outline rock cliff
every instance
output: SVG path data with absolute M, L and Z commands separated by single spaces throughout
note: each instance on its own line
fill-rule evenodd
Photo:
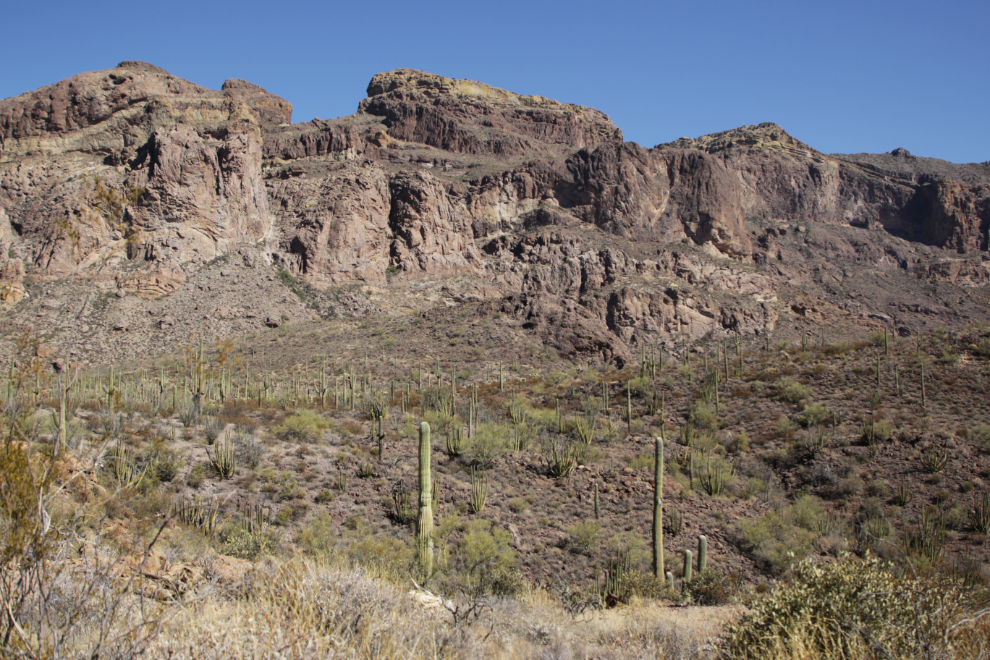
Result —
M 0 103 L 0 302 L 14 323 L 31 319 L 35 306 L 82 283 L 121 301 L 120 315 L 141 315 L 142 300 L 173 299 L 223 310 L 227 331 L 271 318 L 302 313 L 259 279 L 258 288 L 272 293 L 270 313 L 260 314 L 231 287 L 195 284 L 216 259 L 245 261 L 240 278 L 269 278 L 273 266 L 350 302 L 316 312 L 354 315 L 374 308 L 342 293 L 352 284 L 371 285 L 396 294 L 379 312 L 406 313 L 436 302 L 431 287 L 486 314 L 502 313 L 561 354 L 626 361 L 637 346 L 732 332 L 759 334 L 797 331 L 806 326 L 886 323 L 908 333 L 932 321 L 960 323 L 987 318 L 990 164 L 956 165 L 895 150 L 889 154 L 825 155 L 769 123 L 644 148 L 631 142 L 598 110 L 407 69 L 374 75 L 354 116 L 291 124 L 292 104 L 251 83 L 233 78 L 214 92 L 146 63 L 124 62 L 112 69 L 80 75 Z M 136 337 L 116 340 L 111 332 L 99 345 L 111 353 Z M 208 313 L 186 329 L 193 333 L 212 327 Z M 174 322 L 153 324 L 152 334 L 174 332 Z M 919 296 L 954 303 L 918 305 Z M 87 293 L 76 319 L 89 315 Z

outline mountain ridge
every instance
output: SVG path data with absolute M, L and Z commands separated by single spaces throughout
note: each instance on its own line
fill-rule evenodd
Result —
M 897 292 L 871 287 L 862 323 L 884 322 L 907 333 L 924 326 L 927 313 L 913 312 L 926 284 L 940 287 L 938 295 L 957 299 L 960 286 L 979 293 L 971 309 L 937 312 L 948 323 L 983 317 L 990 215 L 990 168 L 915 157 L 901 149 L 888 154 L 826 155 L 769 122 L 645 148 L 623 140 L 622 131 L 598 110 L 404 68 L 374 75 L 353 116 L 292 124 L 292 104 L 247 81 L 230 79 L 215 91 L 181 79 L 150 63 L 124 62 L 113 69 L 85 73 L 0 102 L 0 292 L 11 322 L 39 317 L 35 306 L 82 286 L 115 296 L 131 330 L 114 331 L 93 322 L 85 332 L 64 328 L 66 342 L 111 353 L 136 340 L 164 347 L 172 327 L 141 316 L 153 302 L 183 290 L 216 260 L 242 256 L 254 278 L 279 269 L 316 287 L 324 302 L 307 311 L 273 293 L 264 313 L 246 310 L 239 292 L 223 308 L 245 328 L 269 319 L 425 309 L 442 299 L 468 301 L 510 315 L 563 355 L 623 361 L 643 342 L 674 342 L 715 333 L 775 333 L 808 324 L 803 299 L 828 300 L 830 312 L 813 323 L 844 323 L 847 287 L 894 273 L 904 281 Z M 330 301 L 349 286 L 373 286 L 377 292 L 340 306 Z

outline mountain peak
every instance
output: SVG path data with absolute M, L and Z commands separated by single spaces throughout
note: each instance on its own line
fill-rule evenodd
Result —
M 685 137 L 658 146 L 699 149 L 711 153 L 718 153 L 735 149 L 752 150 L 767 149 L 777 151 L 798 151 L 818 154 L 816 150 L 787 133 L 781 126 L 772 122 L 765 122 L 755 125 L 748 125 L 691 139 Z
M 117 64 L 115 68 L 146 71 L 166 74 L 170 75 L 168 71 L 162 68 L 147 62 L 132 60 L 126 60 Z

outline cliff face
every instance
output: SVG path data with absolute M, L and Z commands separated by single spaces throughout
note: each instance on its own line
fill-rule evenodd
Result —
M 356 283 L 417 291 L 428 285 L 458 291 L 456 298 L 507 314 L 563 354 L 592 354 L 622 362 L 639 343 L 721 332 L 772 333 L 783 318 L 820 323 L 883 317 L 907 330 L 921 322 L 911 310 L 912 282 L 980 288 L 987 280 L 990 165 L 957 165 L 912 156 L 901 149 L 886 155 L 824 155 L 770 123 L 646 148 L 623 141 L 621 132 L 601 111 L 411 70 L 376 74 L 354 116 L 291 125 L 292 104 L 244 80 L 228 80 L 219 92 L 203 88 L 149 64 L 125 61 L 113 69 L 83 74 L 0 103 L 0 303 L 15 304 L 29 294 L 22 281 L 29 270 L 34 278 L 81 278 L 122 295 L 162 296 L 187 286 L 187 278 L 212 259 L 242 252 L 249 261 L 273 262 L 322 288 Z M 851 294 L 874 275 L 893 273 L 906 284 Z M 800 301 L 819 298 L 833 301 L 819 308 Z M 861 308 L 842 302 L 853 294 Z
M 792 137 L 775 124 L 762 124 L 732 130 L 692 140 L 684 138 L 663 147 L 672 146 L 702 150 L 718 157 L 735 173 L 744 188 L 744 211 L 747 216 L 779 221 L 806 220 L 866 227 L 876 226 L 898 236 L 964 254 L 987 252 L 987 198 L 990 193 L 990 164 L 957 165 L 934 159 L 915 157 L 902 148 L 888 154 L 824 155 Z
M 0 201 L 17 236 L 15 251 L 19 257 L 53 275 L 64 275 L 109 258 L 179 264 L 212 258 L 236 245 L 262 240 L 273 228 L 261 172 L 262 128 L 256 105 L 266 112 L 265 94 L 259 87 L 243 100 L 181 80 L 150 64 L 125 62 L 114 69 L 82 74 L 35 92 L 0 101 Z

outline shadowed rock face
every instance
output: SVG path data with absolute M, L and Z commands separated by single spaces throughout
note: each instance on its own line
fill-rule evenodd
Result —
M 990 221 L 990 165 L 956 165 L 895 150 L 889 154 L 825 155 L 768 123 L 646 148 L 623 141 L 621 131 L 598 110 L 407 69 L 375 75 L 354 116 L 291 124 L 292 104 L 245 80 L 229 79 L 219 91 L 203 88 L 147 63 L 125 61 L 113 69 L 83 74 L 0 102 L 0 304 L 13 305 L 30 295 L 23 282 L 28 264 L 42 277 L 92 278 L 125 294 L 153 297 L 184 291 L 189 275 L 209 260 L 241 251 L 326 288 L 358 283 L 415 291 L 439 283 L 459 301 L 483 301 L 482 310 L 502 312 L 565 355 L 593 355 L 620 363 L 632 358 L 634 346 L 674 337 L 698 338 L 712 332 L 770 333 L 783 322 L 874 323 L 881 317 L 910 331 L 936 308 L 913 301 L 923 283 L 980 290 L 990 279 L 986 256 Z M 874 283 L 873 277 L 901 277 L 897 286 Z

